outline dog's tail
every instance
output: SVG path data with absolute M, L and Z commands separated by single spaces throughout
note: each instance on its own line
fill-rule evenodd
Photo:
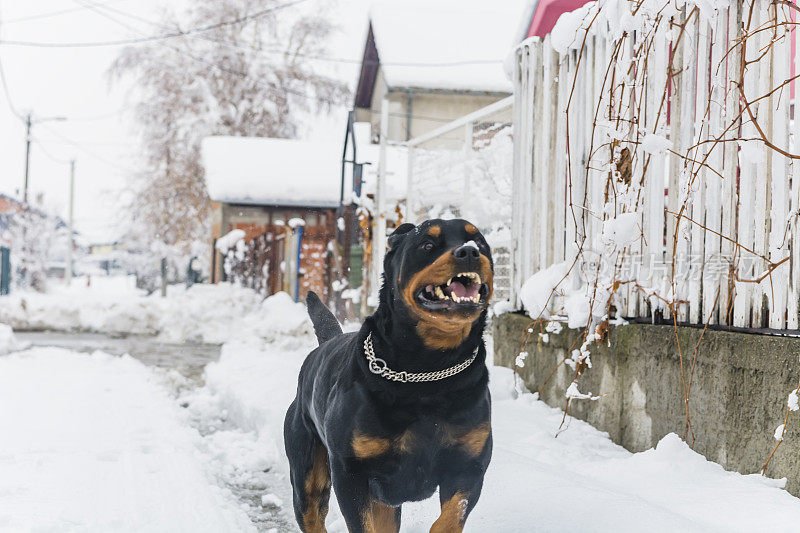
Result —
M 315 292 L 308 291 L 306 299 L 307 309 L 315 331 L 316 336 L 320 344 L 343 333 L 342 328 L 332 312 L 324 305 Z

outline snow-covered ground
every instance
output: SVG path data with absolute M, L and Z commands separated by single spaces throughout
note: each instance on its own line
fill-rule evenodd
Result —
M 222 343 L 232 339 L 255 336 L 268 341 L 281 334 L 303 334 L 311 331 L 303 305 L 292 303 L 288 295 L 280 293 L 266 300 L 251 290 L 228 284 L 199 284 L 187 289 L 180 285 L 169 286 L 167 298 L 161 298 L 158 293 L 148 296 L 142 291 L 135 288 L 134 277 L 93 277 L 91 286 L 86 286 L 84 279 L 75 279 L 70 287 L 54 284 L 50 292 L 43 294 L 32 292 L 19 292 L 0 297 L 0 322 L 19 330 L 79 331 L 104 333 L 113 335 L 132 334 L 157 335 L 164 342 L 191 342 Z
M 262 302 L 250 292 L 230 287 L 198 287 L 189 291 L 176 291 L 165 300 L 125 292 L 83 295 L 61 319 L 61 329 L 76 330 L 100 323 L 97 313 L 118 307 L 149 310 L 159 335 L 224 341 L 219 361 L 207 365 L 200 387 L 172 372 L 151 368 L 130 358 L 52 348 L 23 349 L 5 328 L 0 332 L 12 354 L 0 357 L 0 531 L 251 531 L 295 531 L 282 437 L 283 414 L 295 391 L 297 373 L 305 355 L 316 343 L 301 308 L 283 294 Z M 800 518 L 800 501 L 782 490 L 780 481 L 731 473 L 693 452 L 674 435 L 665 436 L 655 449 L 633 455 L 611 442 L 607 435 L 575 419 L 560 433 L 561 412 L 516 389 L 511 370 L 492 366 L 494 452 L 481 499 L 466 526 L 471 532 L 586 531 L 796 531 Z M 402 532 L 426 532 L 439 513 L 436 497 L 404 506 Z M 53 295 L 25 297 L 28 320 L 44 320 L 49 304 L 63 310 L 79 288 Z M 327 523 L 331 532 L 346 531 L 334 499 Z M 118 333 L 125 327 L 137 327 L 143 314 L 137 311 L 134 320 L 116 325 Z
M 759 476 L 727 472 L 694 452 L 675 435 L 667 435 L 654 450 L 633 454 L 612 443 L 606 434 L 581 421 L 571 420 L 566 431 L 557 432 L 563 413 L 546 405 L 527 392 L 517 393 L 512 371 L 501 367 L 490 368 L 493 405 L 494 450 L 480 502 L 468 521 L 466 531 L 481 532 L 577 531 L 600 532 L 680 531 L 685 532 L 744 531 L 796 531 L 800 518 L 800 501 L 779 488 L 784 483 Z M 282 449 L 282 416 L 296 389 L 295 378 L 308 347 L 294 339 L 284 344 L 260 346 L 233 343 L 224 345 L 221 358 L 207 367 L 205 387 L 195 392 L 193 401 L 203 406 L 215 403 L 240 427 L 255 433 L 265 460 L 282 474 L 283 485 L 275 491 L 284 500 L 287 514 L 291 512 L 287 468 Z M 402 532 L 426 532 L 438 515 L 438 501 L 435 496 L 428 501 L 404 505 Z M 346 531 L 337 507 L 332 501 L 328 524 L 330 532 Z
M 178 406 L 151 370 L 129 357 L 114 357 L 101 353 L 86 355 L 55 348 L 37 348 L 0 358 L 0 531 L 135 531 L 192 532 L 249 531 L 255 529 L 235 498 L 216 484 L 205 465 L 206 459 L 198 446 L 201 437 L 184 423 Z

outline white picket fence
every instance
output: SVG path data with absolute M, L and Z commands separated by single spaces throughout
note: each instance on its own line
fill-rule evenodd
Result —
M 656 310 L 681 322 L 721 324 L 747 328 L 798 329 L 798 303 L 800 299 L 800 158 L 800 120 L 791 120 L 792 109 L 798 109 L 800 56 L 790 51 L 800 32 L 792 30 L 795 16 L 790 7 L 765 0 L 735 1 L 722 11 L 666 2 L 661 11 L 637 3 L 611 2 L 583 10 L 574 42 L 565 44 L 563 26 L 545 39 L 530 38 L 516 50 L 514 128 L 512 299 L 521 306 L 518 289 L 535 272 L 565 261 L 582 275 L 570 275 L 561 291 L 574 290 L 589 281 L 607 292 L 618 316 L 651 317 Z M 627 240 L 617 234 L 631 228 L 624 219 L 635 221 L 635 239 Z M 742 76 L 742 51 L 747 62 Z

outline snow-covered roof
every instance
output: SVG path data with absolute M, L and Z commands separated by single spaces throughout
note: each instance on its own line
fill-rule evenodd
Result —
M 341 164 L 341 144 L 285 139 L 217 136 L 205 138 L 202 143 L 202 156 L 210 198 L 215 201 L 231 203 L 318 207 L 332 207 L 338 205 L 340 194 Z
M 518 44 L 520 20 L 528 13 L 528 0 L 499 0 L 492 2 L 481 0 L 377 0 L 371 7 L 370 19 L 382 70 L 388 85 L 395 87 L 502 92 L 512 92 L 511 83 L 504 74 L 502 63 L 511 48 Z

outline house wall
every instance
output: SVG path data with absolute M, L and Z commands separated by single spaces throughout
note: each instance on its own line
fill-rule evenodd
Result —
M 388 93 L 389 107 L 389 140 L 400 142 L 425 134 L 447 123 L 504 98 L 508 94 L 476 94 L 436 93 L 422 90 L 388 89 L 382 71 L 379 71 L 376 79 L 371 110 L 360 110 L 356 117 L 357 121 L 369 121 L 372 126 L 372 136 L 376 139 L 380 131 L 380 124 L 383 99 Z M 444 142 L 452 138 L 454 146 L 460 144 L 464 136 L 458 131 L 443 137 Z M 408 117 L 409 96 L 411 99 L 411 109 L 410 132 Z
M 218 282 L 223 279 L 223 255 L 213 248 L 213 239 L 226 234 L 233 229 L 241 229 L 245 231 L 245 240 L 250 241 L 266 233 L 272 234 L 274 242 L 278 242 L 277 236 L 282 234 L 286 228 L 285 223 L 292 218 L 300 218 L 306 222 L 302 244 L 300 269 L 306 273 L 301 277 L 300 288 L 302 297 L 309 290 L 314 290 L 323 296 L 327 293 L 330 275 L 326 259 L 327 243 L 335 237 L 335 210 L 328 208 L 314 208 L 267 206 L 245 206 L 220 203 L 214 203 L 212 207 L 212 252 L 215 256 L 214 264 L 215 274 L 213 281 Z M 283 289 L 280 283 L 268 283 L 269 293 Z M 272 265 L 269 270 L 275 276 L 282 277 L 278 272 L 278 265 Z
M 691 424 L 695 438 L 694 450 L 728 469 L 747 474 L 758 473 L 777 442 L 774 438 L 775 429 L 784 422 L 788 394 L 797 386 L 800 369 L 797 356 L 800 346 L 799 338 L 752 334 L 684 327 L 677 327 L 684 360 L 684 374 L 688 384 L 695 347 L 697 351 L 689 404 Z M 633 324 L 612 328 L 606 341 L 591 346 L 591 367 L 578 380 L 579 391 L 604 396 L 596 401 L 572 400 L 568 413 L 608 433 L 613 441 L 634 452 L 650 449 L 667 433 L 683 434 L 686 421 L 680 359 L 675 330 L 671 325 Z M 525 349 L 529 354 L 517 372 L 529 389 L 540 392 L 540 398 L 553 407 L 565 408 L 565 391 L 574 378 L 574 371 L 560 362 L 578 345 L 583 331 L 564 329 L 559 335 L 550 334 L 548 343 L 532 341 Z M 787 491 L 800 497 L 800 413 L 791 413 L 783 441 L 765 473 L 772 478 L 788 477 Z M 504 314 L 494 319 L 495 363 L 514 369 L 522 336 L 531 323 L 530 317 L 517 314 Z

